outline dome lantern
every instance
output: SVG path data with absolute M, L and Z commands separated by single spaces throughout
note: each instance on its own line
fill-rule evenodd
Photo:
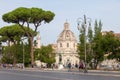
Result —
M 66 21 L 64 24 L 64 30 L 69 30 L 69 23 Z

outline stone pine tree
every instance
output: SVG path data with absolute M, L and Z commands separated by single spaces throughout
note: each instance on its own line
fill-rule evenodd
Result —
M 9 60 L 8 61 L 14 62 L 12 63 L 15 65 L 17 58 L 16 57 L 17 49 L 17 45 L 20 41 L 21 36 L 26 34 L 24 32 L 18 25 L 12 25 L 10 26 L 5 26 L 1 28 L 0 27 L 0 32 L 1 40 L 7 43 L 8 43 L 8 47 L 4 47 L 7 48 L 4 50 L 7 50 L 3 53 L 5 53 L 3 57 L 5 62 L 7 61 L 7 60 L 7 59 L 11 59 Z M 13 50 L 12 46 L 15 45 L 13 46 L 15 46 Z M 12 45 L 9 44 L 11 43 L 14 45 Z M 5 59 L 6 57 L 6 60 Z
M 7 42 L 8 40 L 8 44 L 6 45 L 10 46 L 10 42 L 14 43 L 12 44 L 17 44 L 18 42 L 16 41 L 20 41 L 21 37 L 26 35 L 24 31 L 21 29 L 19 25 L 8 25 L 10 26 L 5 26 L 1 28 L 0 29 L 0 33 L 1 39 L 3 42 Z M 26 30 L 26 27 L 25 28 Z M 31 29 L 30 28 L 30 30 L 31 30 Z
M 6 57 L 6 59 L 9 58 L 13 59 L 11 61 L 13 62 L 14 66 L 15 64 L 18 59 L 17 54 L 21 51 L 18 51 L 18 46 L 20 45 L 21 39 L 24 35 L 24 38 L 26 36 L 27 38 L 27 36 L 23 29 L 19 27 L 21 26 L 18 25 L 11 25 L 9 26 L 5 26 L 1 28 L 0 29 L 0 37 L 1 35 L 0 40 L 2 42 L 6 42 L 8 46 L 4 48 L 7 48 L 5 49 L 4 50 L 4 54 L 5 52 L 4 57 Z M 34 33 L 34 32 L 31 28 L 29 32 Z M 23 28 L 28 29 L 26 27 Z M 11 42 L 12 44 L 13 45 L 10 44 Z
M 16 9 L 3 15 L 2 18 L 5 22 L 11 23 L 15 23 L 20 25 L 20 27 L 24 30 L 28 37 L 30 41 L 30 45 L 31 49 L 30 48 L 31 52 L 30 50 L 31 60 L 31 64 L 33 67 L 34 63 L 34 50 L 33 41 L 34 43 L 33 39 L 34 40 L 35 33 L 30 33 L 29 31 L 27 31 L 31 28 L 30 27 L 34 26 L 34 32 L 37 32 L 38 27 L 43 23 L 41 22 L 47 23 L 51 22 L 53 19 L 55 15 L 54 13 L 50 11 L 46 11 L 40 8 L 33 8 L 35 7 L 31 8 L 20 7 Z M 27 26 L 27 27 L 28 30 L 27 30 L 25 30 L 23 26 Z M 31 25 L 32 24 L 34 25 Z

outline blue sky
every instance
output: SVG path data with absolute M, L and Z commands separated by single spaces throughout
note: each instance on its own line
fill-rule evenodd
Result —
M 45 44 L 56 43 L 58 37 L 60 33 L 63 29 L 63 26 L 66 20 L 70 23 L 70 28 L 75 34 L 78 40 L 79 31 L 77 29 L 77 18 L 81 17 L 82 19 L 84 14 L 88 17 L 92 19 L 92 24 L 94 24 L 95 19 L 100 20 L 102 21 L 103 25 L 102 31 L 107 31 L 112 30 L 117 33 L 120 33 L 120 0 L 0 0 L 0 27 L 6 26 L 7 25 L 11 25 L 2 21 L 2 15 L 6 13 L 19 7 L 27 7 L 31 8 L 32 7 L 36 7 L 41 8 L 45 10 L 49 10 L 55 13 L 55 17 L 53 21 L 48 24 L 41 24 L 43 25 L 39 26 L 38 31 L 40 31 L 41 41 L 42 44 Z

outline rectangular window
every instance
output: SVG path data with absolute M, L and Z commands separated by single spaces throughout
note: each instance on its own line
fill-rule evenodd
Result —
M 67 43 L 67 47 L 69 47 L 69 43 Z
M 60 47 L 62 47 L 62 43 L 60 43 Z
M 74 42 L 73 47 L 75 47 L 75 43 Z

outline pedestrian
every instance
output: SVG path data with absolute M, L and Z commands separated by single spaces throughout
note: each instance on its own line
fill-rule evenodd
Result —
M 54 70 L 55 64 L 53 64 L 55 63 L 51 64 L 52 70 Z
M 84 69 L 84 65 L 82 61 L 80 61 L 79 66 L 79 71 L 83 69 Z
M 76 62 L 75 67 L 76 68 L 78 68 L 78 64 Z
M 68 63 L 68 72 L 72 71 L 71 70 L 71 63 Z

